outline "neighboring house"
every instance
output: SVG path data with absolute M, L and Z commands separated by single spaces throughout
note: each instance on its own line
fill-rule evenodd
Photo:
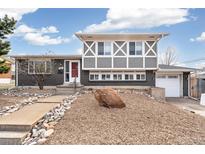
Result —
M 0 84 L 7 84 L 11 83 L 13 74 L 12 68 L 14 67 L 12 67 L 14 63 L 14 60 L 8 57 L 2 57 L 4 56 L 0 57 L 1 62 L 2 61 L 5 60 L 4 66 L 5 65 L 6 65 L 11 68 L 10 69 L 7 73 L 0 73 Z
M 191 73 L 191 96 L 195 98 L 199 99 L 201 98 L 201 94 L 204 93 L 205 93 L 205 74 L 204 70 L 198 70 L 198 71 Z
M 139 88 L 143 88 L 159 86 L 165 88 L 166 97 L 172 97 L 189 96 L 189 74 L 191 70 L 183 67 L 158 65 L 158 55 L 157 44 L 160 39 L 168 35 L 167 33 L 132 34 L 89 34 L 77 33 L 76 36 L 83 42 L 83 48 L 82 55 L 41 55 L 37 56 L 37 55 L 30 56 L 26 55 L 22 56 L 13 56 L 16 60 L 16 86 L 34 86 L 38 84 L 32 78 L 32 74 L 35 73 L 35 69 L 44 66 L 42 71 L 40 72 L 46 75 L 45 85 L 50 86 L 62 85 L 72 83 L 75 81 L 85 86 L 134 86 Z M 26 72 L 21 71 L 23 67 L 26 68 Z

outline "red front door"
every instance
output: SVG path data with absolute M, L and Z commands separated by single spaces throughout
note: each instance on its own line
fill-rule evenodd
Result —
M 72 62 L 72 76 L 73 78 L 77 78 L 78 76 L 78 62 Z

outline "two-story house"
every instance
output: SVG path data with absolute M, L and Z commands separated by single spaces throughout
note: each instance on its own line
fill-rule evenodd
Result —
M 132 86 L 140 88 L 155 87 L 153 86 L 165 87 L 166 97 L 172 97 L 189 96 L 189 74 L 191 70 L 189 68 L 172 66 L 158 65 L 158 52 L 157 45 L 160 39 L 168 35 L 167 33 L 134 33 L 130 34 L 120 33 L 115 34 L 111 33 L 98 34 L 98 33 L 93 34 L 83 33 L 76 33 L 76 35 L 83 43 L 82 55 L 29 55 L 13 56 L 16 60 L 16 86 L 33 86 L 37 85 L 36 81 L 32 78 L 33 75 L 38 73 L 46 75 L 45 81 L 45 85 L 49 86 L 64 85 L 75 82 L 85 86 Z

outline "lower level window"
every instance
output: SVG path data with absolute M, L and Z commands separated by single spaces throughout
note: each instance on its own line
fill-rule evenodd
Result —
M 144 72 L 116 72 L 118 73 L 114 72 L 108 72 L 110 73 L 101 72 L 92 72 L 91 74 L 90 72 L 89 79 L 91 81 L 100 81 L 98 80 L 105 81 L 145 81 L 146 79 L 146 73 Z
M 102 74 L 102 80 L 110 80 L 110 74 Z
M 136 80 L 141 81 L 146 80 L 146 77 L 144 73 L 141 74 L 141 73 L 137 74 L 136 75 Z
M 113 80 L 122 80 L 122 74 L 113 74 Z
M 99 75 L 97 74 L 90 74 L 90 80 L 93 80 L 91 81 L 95 80 L 99 80 Z
M 132 74 L 125 74 L 125 80 L 134 80 L 134 75 Z

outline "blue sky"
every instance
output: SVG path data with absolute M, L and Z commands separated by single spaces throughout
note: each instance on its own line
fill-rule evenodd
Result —
M 205 57 L 205 32 L 205 9 L 175 9 L 171 10 L 161 9 L 121 9 L 116 10 L 114 9 L 30 9 L 15 10 L 9 9 L 0 10 L 0 17 L 6 14 L 12 15 L 18 20 L 15 33 L 14 35 L 10 37 L 12 50 L 9 54 L 44 54 L 49 51 L 51 51 L 56 54 L 78 54 L 82 46 L 81 42 L 72 35 L 76 32 L 136 32 L 167 32 L 171 34 L 159 42 L 158 49 L 160 54 L 166 51 L 169 46 L 176 50 L 177 57 L 177 61 L 181 63 L 191 60 Z M 196 63 L 185 63 L 186 65 L 195 67 L 195 65 L 204 64 L 205 61 L 200 61 Z

